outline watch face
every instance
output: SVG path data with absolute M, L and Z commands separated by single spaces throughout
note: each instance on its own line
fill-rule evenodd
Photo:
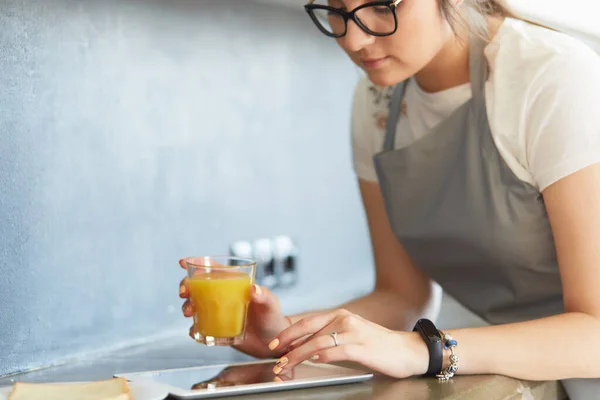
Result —
M 430 341 L 437 342 L 441 341 L 441 337 L 439 332 L 431 321 L 427 320 L 420 320 L 419 322 L 419 326 L 424 334 Z

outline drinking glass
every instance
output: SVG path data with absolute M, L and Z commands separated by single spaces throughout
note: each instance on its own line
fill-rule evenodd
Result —
M 193 335 L 195 340 L 208 346 L 230 346 L 239 343 L 244 340 L 251 285 L 255 282 L 256 263 L 253 259 L 235 257 L 219 256 L 187 257 L 186 262 L 189 281 L 190 299 L 192 304 L 194 327 Z

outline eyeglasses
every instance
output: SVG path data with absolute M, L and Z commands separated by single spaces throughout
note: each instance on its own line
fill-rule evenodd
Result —
M 348 20 L 352 20 L 364 31 L 370 35 L 377 36 L 389 36 L 396 32 L 398 23 L 397 24 L 396 10 L 402 0 L 375 1 L 361 5 L 350 11 L 321 4 L 314 4 L 315 0 L 311 0 L 304 6 L 306 11 L 320 31 L 331 37 L 338 38 L 346 36 Z M 325 2 L 330 4 L 331 0 Z

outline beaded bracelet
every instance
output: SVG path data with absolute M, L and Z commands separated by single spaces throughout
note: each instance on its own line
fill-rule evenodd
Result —
M 449 360 L 450 362 L 449 366 L 436 375 L 439 381 L 445 382 L 451 379 L 455 374 L 458 369 L 458 365 L 459 357 L 455 353 L 454 348 L 459 344 L 451 335 L 443 333 L 444 332 L 440 331 L 442 338 L 444 349 L 450 349 L 451 353 Z

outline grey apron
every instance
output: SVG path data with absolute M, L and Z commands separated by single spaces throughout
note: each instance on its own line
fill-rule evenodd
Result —
M 485 43 L 480 39 L 471 39 L 470 70 L 472 98 L 426 135 L 407 147 L 395 149 L 394 142 L 406 82 L 398 84 L 392 97 L 383 151 L 373 157 L 389 220 L 394 232 L 415 264 L 467 308 L 492 324 L 515 322 L 559 314 L 564 311 L 561 283 L 552 232 L 542 196 L 535 187 L 520 180 L 505 162 L 494 143 L 487 117 L 484 88 L 488 75 L 487 61 L 483 54 Z

